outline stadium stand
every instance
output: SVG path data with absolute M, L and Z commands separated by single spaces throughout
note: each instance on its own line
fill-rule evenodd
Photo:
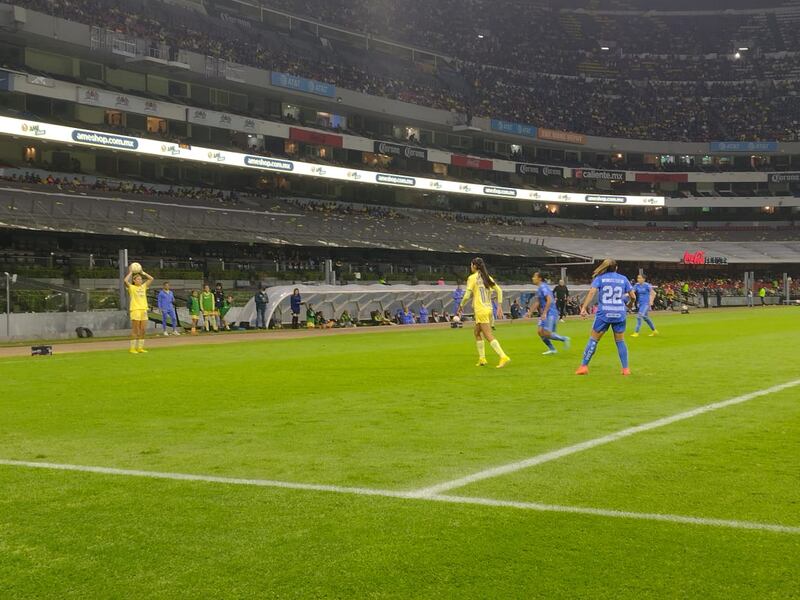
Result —
M 511 1 L 486 11 L 480 2 L 407 2 L 385 11 L 371 8 L 368 3 L 272 3 L 276 8 L 303 12 L 306 16 L 407 43 L 446 56 L 429 69 L 389 56 L 357 49 L 341 41 L 319 37 L 304 27 L 287 34 L 261 14 L 266 23 L 231 15 L 229 5 L 208 4 L 208 15 L 153 0 L 124 3 L 113 0 L 82 0 L 66 1 L 19 0 L 18 5 L 102 28 L 247 65 L 299 75 L 357 91 L 455 111 L 467 116 L 490 116 L 588 134 L 655 140 L 796 139 L 800 112 L 797 76 L 800 68 L 791 21 L 800 8 L 790 2 L 757 7 L 741 13 L 734 10 L 687 11 L 601 10 L 596 8 L 558 9 L 542 1 L 525 6 L 526 19 L 505 19 L 519 8 Z M 147 17 L 152 6 L 158 6 L 159 20 Z M 784 17 L 776 24 L 775 14 Z

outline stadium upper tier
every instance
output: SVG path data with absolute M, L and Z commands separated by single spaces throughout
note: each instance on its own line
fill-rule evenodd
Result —
M 143 187 L 124 191 L 77 185 L 44 186 L 13 183 L 0 185 L 0 228 L 113 236 L 133 236 L 171 240 L 200 240 L 284 246 L 363 248 L 530 257 L 546 257 L 552 254 L 540 245 L 492 236 L 478 223 L 449 221 L 426 214 L 420 216 L 397 213 L 387 207 L 346 207 L 308 201 L 300 203 L 254 196 L 241 198 L 238 203 L 214 201 L 199 195 L 183 196 L 167 192 L 155 193 Z
M 37 176 L 20 172 L 0 183 L 0 228 L 113 236 L 135 236 L 166 240 L 198 240 L 329 248 L 361 248 L 449 253 L 478 253 L 491 255 L 546 258 L 564 254 L 568 256 L 602 256 L 610 252 L 609 240 L 627 240 L 633 244 L 625 247 L 642 260 L 677 263 L 685 251 L 707 250 L 713 256 L 711 244 L 726 243 L 732 251 L 715 255 L 729 257 L 732 262 L 800 261 L 797 243 L 800 231 L 792 221 L 749 223 L 750 227 L 722 222 L 695 223 L 675 222 L 587 221 L 514 217 L 461 212 L 359 204 L 310 198 L 272 197 L 259 194 L 196 188 L 180 188 L 135 182 L 61 175 Z
M 205 14 L 154 0 L 19 0 L 14 4 L 69 19 L 238 63 L 327 82 L 347 89 L 462 113 L 465 123 L 477 115 L 592 135 L 639 139 L 686 141 L 731 140 L 796 140 L 800 118 L 800 43 L 797 36 L 800 7 L 796 2 L 736 3 L 736 10 L 714 10 L 709 2 L 701 11 L 645 11 L 630 2 L 591 3 L 578 8 L 557 8 L 551 2 L 479 2 L 410 0 L 402 3 L 347 2 L 324 0 L 272 0 L 266 10 L 246 1 L 229 4 L 204 3 Z M 434 61 L 416 62 L 381 51 L 378 37 L 423 48 Z M 313 25 L 277 14 L 268 7 L 334 24 L 353 33 L 322 32 Z

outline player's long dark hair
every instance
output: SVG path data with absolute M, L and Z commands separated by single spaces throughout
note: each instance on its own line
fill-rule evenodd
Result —
M 479 272 L 486 288 L 492 288 L 496 285 L 494 281 L 488 272 L 485 263 L 482 258 L 476 257 L 470 263 L 475 266 L 476 270 Z
M 616 272 L 618 268 L 617 262 L 613 259 L 607 258 L 595 269 L 593 273 L 593 277 L 597 276 L 610 271 L 612 272 Z

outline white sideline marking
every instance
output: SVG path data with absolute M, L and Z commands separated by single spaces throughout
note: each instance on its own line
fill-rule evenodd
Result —
M 800 526 L 791 526 L 748 521 L 696 517 L 680 515 L 653 513 L 644 513 L 587 507 L 554 505 L 530 502 L 508 501 L 483 498 L 445 495 L 436 495 L 425 498 L 431 500 L 462 504 L 471 504 L 498 507 L 505 507 L 546 512 L 568 513 L 616 518 L 622 518 L 719 527 L 741 529 L 759 530 L 795 534 L 800 534 Z
M 212 483 L 298 490 L 330 492 L 351 495 L 396 498 L 429 502 L 509 508 L 542 512 L 566 513 L 613 518 L 634 519 L 727 528 L 754 530 L 800 535 L 800 527 L 767 523 L 652 513 L 643 513 L 606 509 L 499 500 L 485 498 L 442 495 L 420 496 L 414 492 L 408 492 L 344 486 L 298 483 L 270 480 L 227 477 L 113 468 L 107 467 L 0 459 L 0 466 L 21 467 L 157 479 Z
M 401 497 L 412 497 L 410 492 L 330 485 L 288 482 L 282 481 L 192 474 L 169 472 L 164 472 L 96 466 L 0 459 L 0 465 L 70 471 L 149 478 L 239 485 L 341 493 L 370 496 Z
M 749 401 L 756 398 L 795 387 L 800 385 L 799 379 L 722 401 L 709 404 L 643 424 L 631 427 L 597 438 L 541 454 L 519 461 L 484 470 L 459 478 L 417 490 L 416 494 L 421 497 L 433 496 L 483 480 L 509 474 L 600 446 L 637 434 L 666 426 L 676 422 L 688 419 L 710 412 Z

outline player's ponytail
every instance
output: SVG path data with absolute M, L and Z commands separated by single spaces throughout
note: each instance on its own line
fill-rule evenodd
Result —
M 595 269 L 593 273 L 593 277 L 596 277 L 609 271 L 616 272 L 617 270 L 617 263 L 614 259 L 607 258 Z
M 482 258 L 477 257 L 472 260 L 472 264 L 480 274 L 482 279 L 484 283 L 484 287 L 488 289 L 489 288 L 495 287 L 495 282 L 488 273 L 485 263 Z

